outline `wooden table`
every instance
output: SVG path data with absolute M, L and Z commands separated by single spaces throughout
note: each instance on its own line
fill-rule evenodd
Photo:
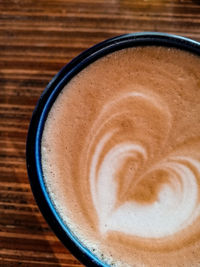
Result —
M 73 257 L 54 235 L 40 213 L 32 195 L 26 171 L 25 154 L 26 136 L 29 123 L 34 107 L 41 93 L 52 78 L 63 66 L 82 51 L 107 38 L 129 32 L 144 31 L 157 31 L 173 33 L 192 38 L 200 41 L 200 1 L 178 0 L 94 0 L 7 0 L 0 0 L 0 266 L 82 266 L 79 262 Z

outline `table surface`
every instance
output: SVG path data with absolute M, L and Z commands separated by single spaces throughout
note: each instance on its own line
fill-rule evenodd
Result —
M 200 1 L 174 0 L 142 0 L 138 1 L 128 0 L 37 0 L 0 0 L 0 7 L 0 266 L 82 266 L 68 251 L 60 242 L 51 230 L 43 218 L 36 204 L 31 191 L 26 171 L 25 154 L 26 136 L 29 123 L 34 107 L 40 95 L 48 83 L 59 70 L 76 55 L 93 45 L 105 39 L 128 32 L 149 31 L 159 31 L 182 35 L 200 41 Z

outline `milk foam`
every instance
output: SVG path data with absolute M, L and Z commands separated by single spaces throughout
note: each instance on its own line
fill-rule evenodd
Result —
M 99 60 L 84 70 L 68 84 L 56 101 L 46 122 L 42 142 L 42 154 L 43 170 L 47 187 L 54 203 L 63 220 L 67 223 L 80 240 L 92 250 L 107 263 L 117 266 L 197 266 L 200 261 L 199 249 L 200 245 L 200 122 L 199 114 L 200 80 L 198 71 L 200 67 L 200 59 L 186 52 L 177 50 L 158 47 L 147 47 L 127 49 L 114 53 Z

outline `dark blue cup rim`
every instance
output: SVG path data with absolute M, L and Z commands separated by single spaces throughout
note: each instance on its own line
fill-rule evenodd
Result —
M 164 33 L 148 32 L 142 32 L 140 33 L 132 33 L 119 36 L 106 40 L 88 49 L 75 58 L 61 69 L 49 83 L 41 96 L 34 110 L 30 124 L 27 137 L 26 150 L 26 158 L 28 175 L 33 193 L 36 201 L 44 217 L 54 232 L 61 241 L 78 260 L 87 266 L 108 266 L 99 259 L 81 243 L 80 243 L 78 239 L 64 223 L 56 210 L 45 185 L 43 177 L 41 161 L 41 154 L 40 145 L 45 122 L 49 112 L 56 98 L 66 84 L 79 72 L 93 62 L 102 57 L 112 52 L 130 47 L 145 46 L 160 46 L 171 47 L 185 50 L 200 56 L 200 43 L 196 41 L 183 37 Z

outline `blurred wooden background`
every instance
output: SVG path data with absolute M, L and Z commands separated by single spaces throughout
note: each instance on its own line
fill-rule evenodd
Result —
M 27 130 L 33 109 L 41 93 L 53 76 L 68 62 L 82 51 L 103 40 L 123 33 L 143 31 L 157 31 L 173 33 L 192 38 L 200 41 L 200 1 L 174 0 L 92 0 L 4 0 L 0 0 L 0 266 L 82 266 L 79 262 L 69 253 L 51 231 L 41 215 L 33 198 L 26 171 L 25 158 L 25 146 Z

